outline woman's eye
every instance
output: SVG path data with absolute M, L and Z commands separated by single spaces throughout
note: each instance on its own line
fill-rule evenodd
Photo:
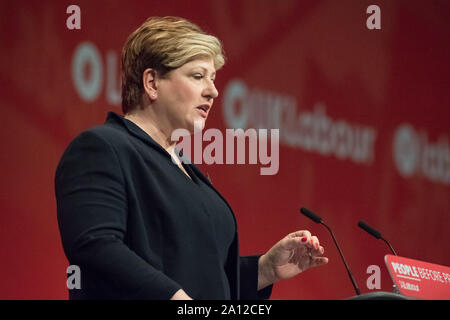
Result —
M 198 80 L 201 80 L 203 77 L 203 75 L 199 74 L 195 74 L 193 77 Z

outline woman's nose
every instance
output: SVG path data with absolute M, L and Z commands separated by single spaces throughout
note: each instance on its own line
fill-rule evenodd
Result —
M 204 96 L 214 99 L 218 97 L 219 93 L 214 84 L 211 80 L 210 82 L 204 90 Z

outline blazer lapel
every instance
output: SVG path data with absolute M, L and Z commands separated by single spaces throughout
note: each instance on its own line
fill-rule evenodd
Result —
M 113 112 L 108 112 L 107 118 L 105 123 L 109 123 L 120 127 L 126 130 L 131 134 L 136 137 L 143 141 L 147 144 L 156 149 L 162 153 L 170 159 L 171 159 L 171 155 L 159 144 L 149 135 L 143 130 L 138 126 L 131 121 Z

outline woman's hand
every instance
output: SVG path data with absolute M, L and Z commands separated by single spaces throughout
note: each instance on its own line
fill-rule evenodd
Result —
M 291 233 L 274 245 L 270 250 L 260 257 L 258 264 L 258 291 L 269 285 L 282 279 L 287 279 L 295 276 L 300 273 L 305 271 L 309 268 L 324 265 L 328 263 L 328 258 L 322 256 L 325 249 L 321 246 L 317 237 L 312 235 L 309 231 L 304 230 Z

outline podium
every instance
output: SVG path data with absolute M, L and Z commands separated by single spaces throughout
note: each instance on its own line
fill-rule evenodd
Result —
M 354 296 L 345 300 L 433 300 L 450 299 L 450 268 L 445 266 L 433 264 L 426 262 L 398 256 L 390 255 L 385 255 L 385 262 L 390 275 L 395 287 L 395 293 L 380 291 Z
M 437 300 L 450 299 L 450 267 L 430 263 L 418 260 L 392 255 L 385 255 L 385 262 L 392 280 L 397 289 L 402 295 L 418 299 Z

